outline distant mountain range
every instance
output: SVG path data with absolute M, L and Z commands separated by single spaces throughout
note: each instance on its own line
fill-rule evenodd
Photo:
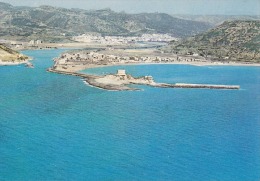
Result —
M 213 26 L 217 26 L 221 24 L 226 21 L 241 20 L 260 20 L 260 16 L 255 15 L 249 16 L 251 15 L 175 15 L 174 13 L 173 17 L 181 19 L 195 21 L 207 23 L 211 24 Z
M 67 9 L 48 6 L 32 7 L 16 7 L 9 4 L 3 3 L 0 2 L 0 38 L 12 39 L 19 40 L 40 39 L 47 41 L 61 41 L 73 35 L 82 34 L 88 32 L 95 32 L 100 33 L 103 35 L 120 35 L 125 36 L 140 35 L 146 33 L 168 33 L 175 37 L 188 37 L 205 31 L 213 27 L 208 23 L 175 18 L 167 14 L 161 13 L 148 13 L 134 14 L 118 13 L 109 9 L 97 10 Z
M 178 53 L 181 54 L 199 54 L 205 57 L 210 57 L 213 59 L 237 61 L 247 61 L 260 62 L 260 21 L 240 21 L 227 21 L 217 27 L 206 32 L 184 40 L 179 42 L 174 42 L 168 46 L 164 48 L 165 51 Z

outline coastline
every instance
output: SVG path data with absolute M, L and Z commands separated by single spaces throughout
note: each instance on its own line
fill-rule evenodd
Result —
M 155 60 L 145 61 L 136 59 L 132 60 L 124 61 L 116 61 L 119 58 L 115 58 L 115 61 L 108 61 L 104 62 L 103 59 L 106 56 L 102 54 L 100 55 L 101 59 L 95 60 L 99 55 L 88 53 L 87 54 L 93 56 L 93 59 L 89 58 L 83 58 L 81 53 L 74 52 L 70 58 L 69 53 L 61 54 L 59 58 L 54 58 L 54 65 L 47 70 L 50 72 L 69 75 L 82 77 L 84 80 L 84 82 L 94 87 L 109 90 L 123 91 L 126 90 L 139 90 L 134 88 L 128 87 L 128 85 L 133 84 L 137 84 L 146 85 L 154 87 L 167 88 L 197 88 L 220 89 L 240 89 L 239 85 L 234 86 L 232 85 L 220 85 L 198 84 L 188 84 L 182 83 L 170 84 L 151 82 L 148 81 L 147 76 L 135 78 L 130 75 L 126 75 L 126 77 L 121 77 L 116 74 L 114 75 L 109 74 L 104 76 L 96 75 L 91 75 L 79 71 L 86 70 L 92 68 L 98 68 L 114 66 L 142 65 L 181 65 L 204 66 L 260 66 L 260 64 L 249 63 L 243 62 L 238 63 L 236 62 L 215 62 L 204 59 L 200 57 L 196 57 L 193 61 L 190 61 L 184 57 L 180 60 L 172 59 L 169 61 L 153 61 Z M 192 60 L 193 56 L 188 56 Z M 110 56 L 116 56 L 114 55 L 107 55 Z
M 205 66 L 260 66 L 260 63 L 244 62 L 237 62 L 224 60 L 216 62 L 209 60 L 204 59 L 206 58 L 195 56 L 189 56 L 173 54 L 164 53 L 154 54 L 155 50 L 156 44 L 147 44 L 143 43 L 131 45 L 127 44 L 115 45 L 114 44 L 111 50 L 108 44 L 103 44 L 92 42 L 85 43 L 81 42 L 72 42 L 70 43 L 43 43 L 37 48 L 31 47 L 33 48 L 17 49 L 20 50 L 53 49 L 79 49 L 79 51 L 83 49 L 103 49 L 104 54 L 110 54 L 111 51 L 113 55 L 119 56 L 124 54 L 123 52 L 128 52 L 124 55 L 129 56 L 135 55 L 139 56 L 144 55 L 142 56 L 147 56 L 151 55 L 161 57 L 169 56 L 169 57 L 173 56 L 178 56 L 184 59 L 198 59 L 195 61 L 185 61 L 183 60 L 171 62 L 142 62 L 118 63 L 111 63 L 104 65 L 95 64 L 91 65 L 85 65 L 81 66 L 73 64 L 74 68 L 70 67 L 68 71 L 78 71 L 91 68 L 95 68 L 107 66 L 128 65 L 138 65 L 161 64 L 175 64 L 182 65 Z M 14 65 L 26 63 L 27 62 L 23 62 L 19 63 L 15 62 L 16 63 L 2 63 L 2 65 Z M 1 66 L 1 60 L 0 63 Z
M 190 56 L 187 58 L 199 59 L 196 61 L 186 61 L 180 60 L 182 61 L 166 62 L 133 62 L 119 63 L 99 64 L 77 65 L 68 65 L 68 68 L 63 71 L 74 72 L 79 71 L 91 68 L 96 68 L 110 66 L 117 66 L 138 65 L 151 65 L 156 64 L 160 65 L 165 64 L 188 65 L 197 66 L 246 66 L 259 67 L 260 63 L 242 62 L 227 62 L 223 60 L 222 62 L 212 62 L 209 60 L 203 60 L 196 56 Z M 46 44 L 44 45 L 48 45 L 50 49 L 59 49 L 68 48 L 74 49 L 95 48 L 107 48 L 106 45 L 99 44 L 95 43 L 82 43 L 76 42 L 74 43 L 54 43 Z M 7 66 L 25 64 L 32 60 L 32 58 L 28 58 L 30 59 L 20 62 L 4 62 L 0 60 L 0 66 Z M 140 47 L 142 47 L 137 45 L 133 46 L 122 45 L 118 45 L 115 47 L 116 51 L 130 48 L 131 49 L 132 47 L 137 48 L 141 48 L 139 51 L 143 49 Z M 144 49 L 143 48 L 144 53 L 146 53 L 152 50 L 153 48 L 152 46 L 151 49 Z M 35 50 L 30 48 L 25 48 L 27 49 L 19 49 L 22 50 Z M 185 58 L 187 57 L 185 56 L 180 55 L 176 55 L 174 56 L 179 56 Z M 167 54 L 162 54 L 163 57 Z M 44 48 L 37 48 L 40 49 L 46 49 Z M 64 53 L 67 51 L 63 52 Z
M 248 62 L 237 62 L 224 60 L 220 61 L 215 61 L 198 56 L 183 55 L 164 53 L 160 52 L 156 49 L 152 48 L 143 48 L 133 49 L 129 47 L 128 48 L 124 48 L 113 48 L 112 49 L 108 48 L 96 51 L 80 50 L 72 53 L 68 52 L 64 52 L 58 57 L 54 59 L 54 68 L 58 70 L 66 71 L 71 72 L 75 72 L 91 68 L 96 68 L 110 66 L 116 66 L 139 65 L 147 65 L 152 64 L 156 65 L 169 64 L 183 65 L 202 66 L 255 66 L 259 67 L 260 63 Z M 99 48 L 95 46 L 91 48 Z
M 136 78 L 126 73 L 123 77 L 117 74 L 113 75 L 113 74 L 104 75 L 104 76 L 82 73 L 79 71 L 93 68 L 98 68 L 112 66 L 144 65 L 183 65 L 204 66 L 208 66 L 215 65 L 219 66 L 224 65 L 241 66 L 248 66 L 252 65 L 256 66 L 260 66 L 260 64 L 252 64 L 238 63 L 240 64 L 234 62 L 230 63 L 217 62 L 210 62 L 202 59 L 198 59 L 195 61 L 187 61 L 187 59 L 182 60 L 160 61 L 158 62 L 153 60 L 147 61 L 134 60 L 118 62 L 115 61 L 107 62 L 98 61 L 96 62 L 92 60 L 87 62 L 78 62 L 62 63 L 60 58 L 54 59 L 55 64 L 50 68 L 46 71 L 62 74 L 76 76 L 83 78 L 84 82 L 94 87 L 106 90 L 119 91 L 128 91 L 141 90 L 139 89 L 128 86 L 134 84 L 145 85 L 153 87 L 164 88 L 178 88 L 215 89 L 240 89 L 240 85 L 220 85 L 200 84 L 196 84 L 176 83 L 172 84 L 162 83 L 158 83 L 154 82 L 152 76 L 145 76 Z M 0 62 L 0 65 L 16 65 L 29 63 L 30 57 L 28 59 L 23 61 L 15 62 Z M 74 53 L 73 55 L 77 55 L 79 58 L 79 54 Z
M 141 65 L 182 65 L 201 66 L 236 66 L 255 67 L 260 67 L 260 64 L 254 64 L 236 63 L 231 63 L 219 64 L 207 62 L 186 62 L 182 61 L 184 62 L 176 62 L 158 63 L 151 62 L 147 63 L 146 62 L 134 63 L 120 63 L 101 65 L 92 64 L 84 65 L 73 65 L 73 67 L 68 66 L 66 70 L 58 68 L 57 69 L 57 70 L 69 72 L 76 72 L 93 68 L 98 68 L 116 66 L 122 66 Z

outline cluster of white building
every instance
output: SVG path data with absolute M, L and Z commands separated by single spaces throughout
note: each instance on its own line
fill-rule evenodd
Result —
M 137 41 L 144 41 L 159 42 L 169 42 L 175 40 L 173 41 L 177 41 L 178 39 L 169 35 L 170 34 L 144 34 L 140 37 L 137 37 Z
M 43 43 L 43 41 L 41 40 L 31 40 L 30 42 L 29 40 L 29 45 L 39 45 Z
M 167 42 L 175 40 L 175 41 L 178 39 L 167 34 L 144 34 L 141 36 L 130 37 L 118 36 L 101 36 L 101 34 L 82 34 L 84 35 L 74 36 L 72 39 L 75 41 L 88 43 L 92 42 L 104 44 L 124 44 L 138 42 Z
M 74 54 L 66 53 L 62 55 L 62 56 L 57 59 L 56 60 L 56 64 L 68 64 L 66 65 L 73 64 L 79 64 L 77 65 L 86 64 L 111 64 L 138 63 L 150 63 L 154 62 L 156 63 L 165 62 L 186 61 L 195 61 L 195 59 L 193 60 L 192 58 L 186 59 L 177 56 L 169 57 L 149 56 L 123 56 L 109 55 L 96 52 L 88 52 L 84 53 L 79 53 Z

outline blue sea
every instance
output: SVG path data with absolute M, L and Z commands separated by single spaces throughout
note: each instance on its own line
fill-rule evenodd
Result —
M 45 72 L 47 68 L 53 65 L 52 59 L 62 53 L 65 49 L 57 50 L 35 50 L 22 52 L 34 58 L 35 69 L 26 68 L 22 65 L 0 67 L 0 180 L 12 181 L 65 180 L 71 181 L 100 180 L 142 180 L 146 181 L 159 180 L 202 181 L 206 180 L 235 181 L 260 181 L 260 67 L 220 66 L 162 65 L 139 65 L 110 67 L 90 69 L 82 72 L 96 74 L 114 73 L 118 69 L 123 69 L 135 76 L 152 75 L 157 82 L 174 83 L 200 83 L 241 85 L 241 90 L 178 89 L 162 88 L 155 88 L 144 86 L 138 86 L 143 91 L 126 91 L 121 92 L 101 90 L 87 85 L 78 77 Z

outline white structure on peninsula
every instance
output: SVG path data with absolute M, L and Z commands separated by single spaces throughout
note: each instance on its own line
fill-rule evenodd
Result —
M 120 76 L 126 76 L 126 71 L 124 70 L 119 70 L 121 69 L 117 70 L 117 75 Z

